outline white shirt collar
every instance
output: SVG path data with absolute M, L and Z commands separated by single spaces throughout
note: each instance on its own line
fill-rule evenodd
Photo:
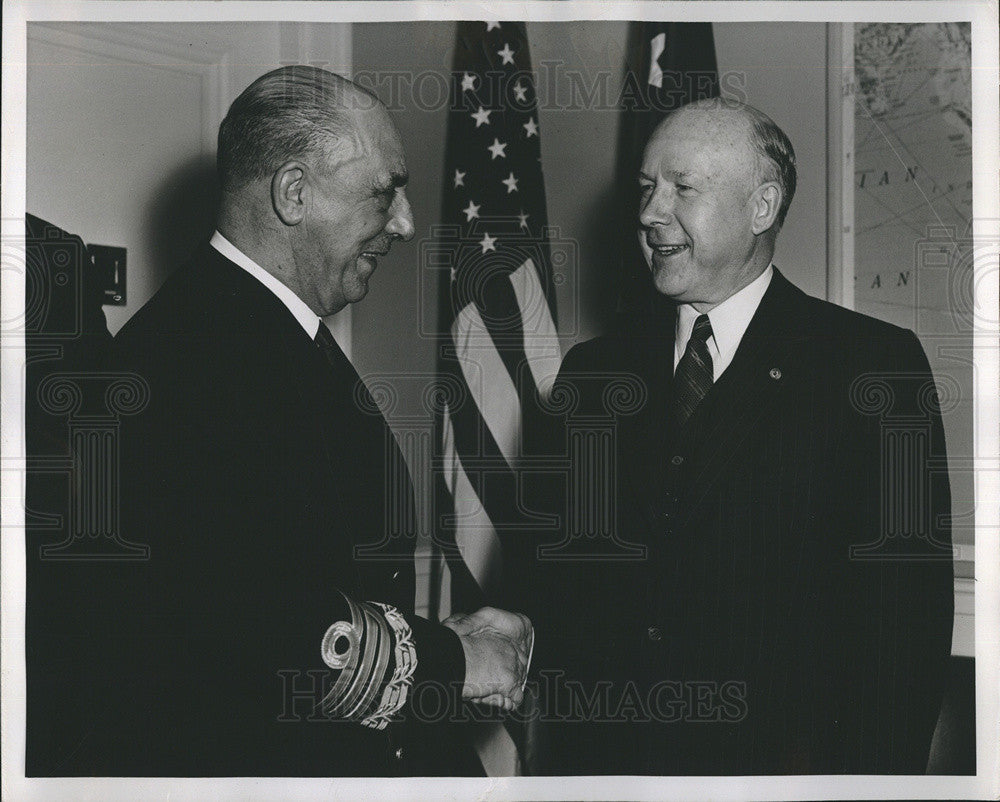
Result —
M 748 285 L 708 312 L 713 334 L 708 343 L 713 362 L 714 380 L 718 379 L 731 362 L 742 339 L 773 277 L 773 265 L 769 265 L 761 275 Z M 676 322 L 674 365 L 675 369 L 685 350 L 696 320 L 700 313 L 691 304 L 683 304 L 678 307 Z
M 249 273 L 272 292 L 289 310 L 311 339 L 315 339 L 321 320 L 290 288 L 243 253 L 219 232 L 215 231 L 210 241 L 210 245 L 226 258 Z

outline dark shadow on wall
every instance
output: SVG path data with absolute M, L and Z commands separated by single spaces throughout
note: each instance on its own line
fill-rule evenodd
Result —
M 941 712 L 931 746 L 927 773 L 934 775 L 976 775 L 976 735 L 975 660 L 971 658 L 951 656 L 948 677 Z
M 635 114 L 628 114 L 620 108 L 615 149 L 615 179 L 600 198 L 602 221 L 600 228 L 604 250 L 601 256 L 603 269 L 600 281 L 595 284 L 594 291 L 600 293 L 600 324 L 602 333 L 611 329 L 633 328 L 641 319 L 656 320 L 664 316 L 667 300 L 656 291 L 637 239 L 639 210 L 636 178 L 639 170 L 646 131 Z M 629 74 L 643 75 L 646 65 L 634 61 L 642 51 L 644 23 L 632 21 L 628 26 L 620 68 L 623 88 Z
M 623 219 L 619 189 L 610 183 L 593 201 L 585 213 L 584 235 L 578 244 L 578 258 L 591 268 L 578 270 L 579 282 L 579 311 L 581 323 L 586 322 L 589 336 L 597 336 L 607 333 L 614 320 L 618 298 L 622 289 L 622 252 L 621 248 Z
M 200 155 L 178 165 L 153 192 L 148 203 L 148 212 L 144 220 L 153 253 L 151 266 L 154 284 L 157 288 L 176 268 L 185 262 L 198 246 L 209 238 L 214 230 L 220 195 L 214 156 Z

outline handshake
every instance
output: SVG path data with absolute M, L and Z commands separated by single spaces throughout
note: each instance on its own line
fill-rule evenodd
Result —
M 458 634 L 465 655 L 466 671 L 462 699 L 511 711 L 521 704 L 533 647 L 534 633 L 530 620 L 522 614 L 505 611 L 490 607 L 485 607 L 469 615 L 455 614 L 442 623 Z

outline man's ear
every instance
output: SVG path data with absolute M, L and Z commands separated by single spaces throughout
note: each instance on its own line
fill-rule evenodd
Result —
M 272 176 L 271 187 L 271 199 L 274 210 L 278 217 L 285 225 L 292 226 L 298 225 L 304 218 L 306 209 L 308 189 L 306 178 L 307 174 L 307 167 L 301 162 L 293 160 L 281 165 Z
M 771 228 L 774 224 L 777 218 L 782 198 L 782 193 L 779 183 L 771 181 L 760 185 L 755 191 L 751 201 L 752 214 L 751 229 L 754 234 L 759 234 Z

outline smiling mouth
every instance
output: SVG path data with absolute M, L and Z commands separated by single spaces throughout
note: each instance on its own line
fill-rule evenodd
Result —
M 386 255 L 389 251 L 381 252 L 371 251 L 361 252 L 360 257 L 364 258 L 372 263 L 373 266 L 377 266 L 377 261 L 379 257 Z
M 652 243 L 648 243 L 654 254 L 662 256 L 672 256 L 687 250 L 689 246 L 686 244 L 667 244 L 657 245 Z

